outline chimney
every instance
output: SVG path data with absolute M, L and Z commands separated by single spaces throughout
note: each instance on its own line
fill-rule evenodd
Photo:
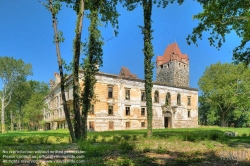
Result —
M 60 82 L 60 75 L 59 74 L 55 72 L 54 74 L 55 78 L 55 84 L 61 83 Z

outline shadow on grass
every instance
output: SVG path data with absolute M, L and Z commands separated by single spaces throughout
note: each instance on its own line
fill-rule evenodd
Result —
M 142 166 L 148 165 L 152 166 L 161 165 L 178 166 L 199 165 L 203 166 L 212 165 L 225 165 L 229 166 L 234 165 L 239 165 L 246 166 L 250 164 L 246 159 L 247 151 L 218 151 L 208 150 L 204 152 L 196 151 L 183 152 L 177 151 L 170 151 L 166 149 L 159 147 L 156 149 L 151 149 L 149 144 L 148 147 L 150 148 L 145 148 L 142 150 L 137 150 L 135 144 L 143 137 L 139 137 L 136 135 L 128 135 L 110 136 L 108 135 L 102 136 L 102 141 L 98 142 L 99 137 L 95 136 L 89 138 L 89 140 L 80 142 L 79 145 L 80 150 L 86 151 L 86 161 L 85 165 L 112 165 L 131 166 L 135 165 Z M 159 135 L 157 134 L 158 139 L 159 139 Z

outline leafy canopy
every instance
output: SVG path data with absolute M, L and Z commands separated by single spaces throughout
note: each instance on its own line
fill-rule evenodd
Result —
M 203 11 L 193 16 L 193 20 L 194 19 L 200 20 L 198 26 L 194 28 L 192 34 L 187 36 L 188 45 L 192 42 L 197 45 L 197 39 L 203 40 L 203 32 L 210 32 L 210 37 L 208 38 L 210 45 L 214 46 L 219 49 L 225 41 L 225 36 L 234 30 L 238 36 L 242 39 L 240 45 L 234 49 L 233 53 L 234 58 L 236 62 L 243 62 L 249 65 L 250 61 L 250 52 L 249 48 L 245 48 L 250 39 L 250 5 L 249 0 L 196 0 L 203 6 Z

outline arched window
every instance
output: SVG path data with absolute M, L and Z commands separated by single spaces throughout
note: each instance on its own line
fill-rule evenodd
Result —
M 169 105 L 167 106 L 171 105 L 171 96 L 169 92 L 166 94 L 166 98 L 165 105 Z
M 177 96 L 177 105 L 181 105 L 181 95 L 179 93 Z
M 154 96 L 154 102 L 157 103 L 159 102 L 159 92 L 157 91 L 155 91 Z

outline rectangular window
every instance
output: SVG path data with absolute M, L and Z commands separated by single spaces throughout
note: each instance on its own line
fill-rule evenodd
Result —
M 108 107 L 108 115 L 113 115 L 113 107 L 114 106 L 110 105 Z
M 188 110 L 188 118 L 190 118 L 190 110 Z
M 146 101 L 146 95 L 145 91 L 142 91 L 141 94 L 141 101 Z
M 90 121 L 89 124 L 89 128 L 90 130 L 94 130 L 94 121 Z
M 126 107 L 126 114 L 127 116 L 130 115 L 130 107 Z
M 109 130 L 114 130 L 114 122 L 109 122 Z
M 187 99 L 188 99 L 187 105 L 190 106 L 191 106 L 191 97 L 189 95 Z
M 145 116 L 146 112 L 146 109 L 145 108 L 141 108 L 141 116 Z
M 141 122 L 141 127 L 145 127 L 145 122 Z
M 94 114 L 94 105 L 91 105 L 89 110 L 89 114 Z
M 130 128 L 130 122 L 126 122 L 126 128 Z
M 129 89 L 125 89 L 125 98 L 126 100 L 130 100 L 130 90 Z
M 108 87 L 108 98 L 113 98 L 113 87 Z

